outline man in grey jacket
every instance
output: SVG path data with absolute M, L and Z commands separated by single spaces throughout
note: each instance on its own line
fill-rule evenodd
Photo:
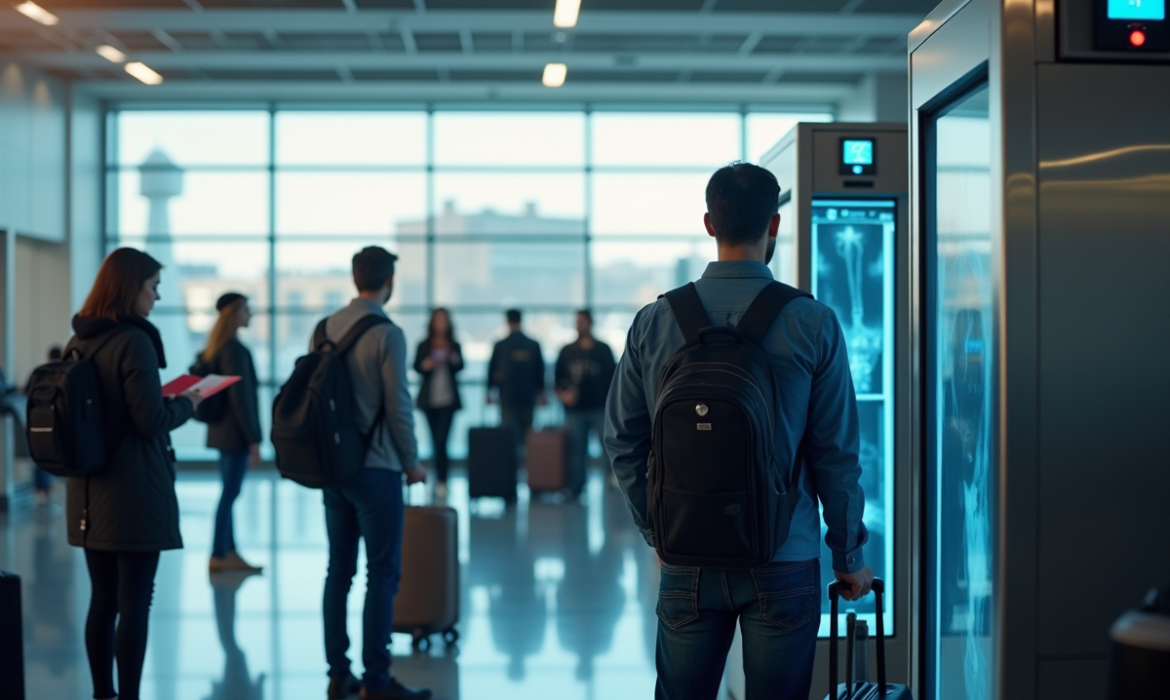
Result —
M 426 471 L 419 461 L 406 369 L 406 343 L 403 331 L 393 323 L 384 323 L 367 330 L 352 348 L 346 359 L 356 398 L 358 429 L 371 436 L 371 446 L 363 468 L 352 485 L 324 490 L 329 551 L 329 562 L 323 604 L 326 652 L 330 679 L 328 698 L 341 700 L 359 692 L 362 700 L 398 700 L 430 698 L 431 691 L 406 688 L 390 675 L 391 658 L 388 649 L 394 615 L 394 601 L 401 575 L 401 556 L 404 521 L 403 478 L 407 484 L 426 482 Z M 383 308 L 392 295 L 396 256 L 374 245 L 363 249 L 353 257 L 353 278 L 359 294 L 348 306 L 327 318 L 326 337 L 337 343 L 361 319 L 372 314 L 386 315 Z M 351 674 L 347 628 L 347 600 L 357 568 L 359 539 L 364 538 L 367 556 L 367 589 L 364 607 L 362 659 L 365 672 L 360 684 Z
M 860 485 L 858 412 L 842 329 L 831 309 L 807 297 L 788 303 L 763 340 L 778 388 L 774 453 L 779 465 L 794 465 L 798 446 L 805 439 L 805 462 L 789 534 L 770 564 L 751 570 L 662 565 L 658 607 L 657 700 L 715 698 L 737 623 L 742 627 L 748 698 L 802 699 L 809 697 L 820 609 L 818 499 L 821 504 L 836 577 L 851 584 L 850 601 L 868 594 L 873 578 L 861 551 L 868 537 L 863 521 L 864 497 Z M 767 265 L 774 252 L 780 219 L 777 213 L 780 188 L 771 172 L 750 164 L 736 163 L 718 170 L 708 183 L 706 229 L 716 240 L 719 257 L 694 284 L 712 324 L 734 326 L 772 277 Z M 685 342 L 666 299 L 643 308 L 636 316 L 607 401 L 605 445 L 637 526 L 652 547 L 656 536 L 649 526 L 646 475 L 658 381 L 664 366 Z

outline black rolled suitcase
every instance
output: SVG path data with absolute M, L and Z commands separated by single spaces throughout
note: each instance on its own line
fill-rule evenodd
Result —
M 497 427 L 471 428 L 469 435 L 469 457 L 468 464 L 469 498 L 474 499 L 485 497 L 500 497 L 510 504 L 517 500 L 518 438 L 512 425 Z
M 830 692 L 826 700 L 912 700 L 912 693 L 906 685 L 887 683 L 884 641 L 883 603 L 884 583 L 881 579 L 873 579 L 872 590 L 876 598 L 876 640 L 878 683 L 860 682 L 853 683 L 853 652 L 852 633 L 847 648 L 849 657 L 846 662 L 847 682 L 839 687 L 838 640 L 839 634 L 838 603 L 841 591 L 850 585 L 839 580 L 828 587 L 831 605 L 830 636 L 829 644 L 830 658 Z
M 25 700 L 21 600 L 21 578 L 13 573 L 0 571 L 0 700 Z

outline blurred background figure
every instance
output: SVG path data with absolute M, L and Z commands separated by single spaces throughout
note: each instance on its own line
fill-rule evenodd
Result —
M 545 388 L 545 365 L 539 343 L 521 332 L 522 316 L 520 309 L 512 309 L 505 312 L 509 335 L 495 345 L 490 362 L 488 376 L 488 402 L 498 401 L 501 408 L 501 420 L 503 424 L 512 424 L 517 431 L 518 438 L 522 443 L 532 427 L 535 407 L 546 403 Z
M 569 486 L 574 498 L 580 497 L 585 485 L 589 455 L 590 434 L 600 441 L 603 433 L 605 404 L 616 367 L 614 355 L 609 345 L 596 339 L 593 334 L 593 316 L 589 310 L 580 310 L 575 317 L 578 340 L 562 349 L 555 368 L 555 384 L 557 396 L 565 406 L 566 424 L 570 439 Z
M 437 307 L 432 313 L 426 338 L 419 344 L 414 365 L 415 370 L 423 378 L 416 405 L 426 416 L 432 437 L 434 456 L 433 461 L 437 478 L 435 497 L 441 499 L 446 499 L 449 464 L 448 439 L 455 414 L 462 406 L 457 377 L 464 367 L 462 350 L 455 338 L 455 332 L 448 310 Z

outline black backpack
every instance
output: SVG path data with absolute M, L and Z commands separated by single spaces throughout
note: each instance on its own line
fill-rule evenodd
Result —
M 208 398 L 204 399 L 196 410 L 193 417 L 198 421 L 209 424 L 217 423 L 226 415 L 229 405 L 228 391 L 222 391 Z M 215 358 L 210 362 L 204 361 L 201 354 L 197 356 L 196 363 L 190 367 L 189 371 L 193 376 L 203 377 L 218 373 L 216 367 L 217 363 Z
M 44 471 L 59 477 L 87 477 L 99 473 L 107 466 L 111 445 L 107 438 L 109 431 L 103 415 L 102 398 L 97 372 L 92 360 L 111 339 L 124 331 L 125 326 L 109 331 L 86 357 L 75 347 L 71 348 L 61 360 L 47 363 L 35 369 L 28 382 L 27 393 L 26 437 L 31 459 Z
M 788 302 L 811 295 L 774 281 L 760 292 L 736 327 L 712 326 L 693 283 L 665 294 L 686 342 L 662 370 L 659 379 L 647 480 L 649 516 L 658 554 L 664 562 L 677 565 L 747 568 L 769 563 L 787 538 L 797 497 L 804 442 L 797 448 L 795 465 L 789 468 L 776 464 L 774 450 L 777 390 L 769 359 L 761 344 L 768 330 Z
M 365 332 L 378 325 L 391 323 L 384 315 L 371 314 L 358 321 L 339 343 L 329 341 L 325 332 L 327 320 L 323 320 L 314 331 L 313 351 L 297 360 L 294 371 L 275 399 L 273 411 L 272 440 L 276 454 L 276 465 L 282 476 L 310 488 L 340 487 L 351 483 L 364 464 L 374 432 L 383 420 L 384 408 L 379 410 L 369 434 L 363 434 L 357 427 L 357 406 L 345 357 Z

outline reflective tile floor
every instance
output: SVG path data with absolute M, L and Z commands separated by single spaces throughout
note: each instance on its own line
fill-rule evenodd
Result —
M 511 510 L 490 499 L 470 506 L 464 479 L 454 480 L 449 501 L 459 511 L 463 594 L 460 644 L 449 650 L 439 641 L 429 653 L 412 653 L 409 636 L 394 635 L 394 673 L 406 684 L 433 687 L 436 699 L 636 699 L 652 697 L 657 571 L 655 556 L 635 532 L 622 497 L 594 474 L 584 504 L 521 500 Z M 320 493 L 300 488 L 262 471 L 249 476 L 236 509 L 237 540 L 245 558 L 266 567 L 263 575 L 242 579 L 208 577 L 207 560 L 219 484 L 215 475 L 183 475 L 177 484 L 186 549 L 163 554 L 157 579 L 142 697 L 159 700 L 291 700 L 324 698 L 326 685 L 320 607 L 327 553 Z M 61 509 L 30 506 L 0 516 L 0 566 L 24 577 L 24 635 L 29 698 L 79 699 L 93 696 L 82 637 L 89 590 L 82 552 L 67 546 Z M 351 596 L 351 638 L 359 640 L 363 581 L 358 580 Z M 351 651 L 355 671 L 360 673 L 360 650 Z M 412 502 L 424 499 L 422 487 L 413 488 Z

